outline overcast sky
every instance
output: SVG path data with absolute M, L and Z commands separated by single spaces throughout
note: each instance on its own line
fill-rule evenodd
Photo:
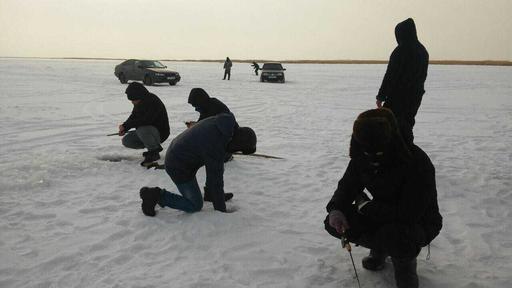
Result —
M 420 41 L 427 47 L 432 60 L 512 60 L 512 0 L 288 0 L 0 0 L 0 56 L 25 57 L 97 57 L 120 58 L 187 59 L 222 59 L 228 56 L 233 59 L 266 59 L 283 60 L 318 59 L 387 60 L 391 51 L 395 47 L 394 28 L 397 23 L 411 16 L 415 20 Z

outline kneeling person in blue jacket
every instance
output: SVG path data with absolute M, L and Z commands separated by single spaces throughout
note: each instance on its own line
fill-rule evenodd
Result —
M 140 196 L 142 200 L 142 212 L 148 216 L 156 216 L 155 206 L 168 207 L 191 213 L 201 211 L 203 204 L 203 198 L 196 177 L 196 172 L 205 165 L 206 177 L 206 183 L 204 200 L 213 202 L 214 209 L 223 212 L 227 212 L 225 201 L 232 198 L 233 194 L 223 192 L 224 156 L 226 152 L 235 152 L 240 151 L 245 154 L 253 154 L 256 150 L 256 136 L 253 130 L 247 127 L 238 127 L 232 113 L 223 113 L 204 119 L 180 134 L 172 141 L 166 153 L 165 162 L 166 171 L 176 185 L 181 196 L 157 187 L 144 187 L 140 189 Z

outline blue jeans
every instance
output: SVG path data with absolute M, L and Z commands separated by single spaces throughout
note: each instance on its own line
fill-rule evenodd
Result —
M 203 200 L 200 188 L 195 177 L 194 179 L 186 183 L 176 184 L 178 190 L 181 195 L 179 195 L 169 192 L 162 188 L 161 196 L 158 204 L 162 207 L 168 207 L 179 210 L 189 213 L 197 212 L 201 210 L 203 205 Z

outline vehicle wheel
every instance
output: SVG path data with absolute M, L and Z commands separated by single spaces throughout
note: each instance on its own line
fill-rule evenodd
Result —
M 171 81 L 168 83 L 172 86 L 175 86 L 176 85 L 176 81 Z
M 149 85 L 148 86 L 153 84 L 153 80 L 152 80 L 151 76 L 147 75 L 144 78 L 143 82 L 145 85 Z
M 126 84 L 127 82 L 125 75 L 121 73 L 118 78 L 119 78 L 119 80 L 122 84 Z
M 285 83 L 285 78 L 283 76 L 283 80 L 282 78 L 281 83 Z

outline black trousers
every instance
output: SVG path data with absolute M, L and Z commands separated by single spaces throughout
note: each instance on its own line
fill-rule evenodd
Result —
M 356 211 L 355 206 L 349 211 L 343 211 L 349 223 L 350 227 L 345 233 L 345 237 L 351 242 L 357 245 L 384 253 L 394 258 L 414 258 L 419 254 L 421 247 L 426 246 L 425 235 L 424 229 L 418 224 L 412 225 L 407 225 L 399 223 L 376 223 Z M 333 228 L 329 224 L 329 216 L 327 216 L 324 222 L 325 228 L 328 233 L 334 237 L 340 239 L 341 235 Z
M 229 81 L 230 79 L 230 69 L 225 69 L 224 78 L 223 78 L 225 81 L 227 75 L 228 79 Z

